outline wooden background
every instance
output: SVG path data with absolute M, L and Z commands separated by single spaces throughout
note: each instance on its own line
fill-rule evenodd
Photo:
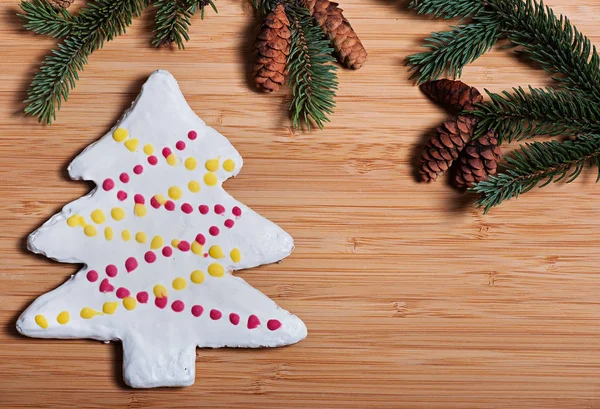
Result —
M 444 29 L 448 23 L 414 16 L 402 4 L 371 0 L 346 0 L 342 6 L 369 51 L 369 62 L 359 72 L 341 70 L 336 112 L 324 132 L 292 133 L 286 114 L 287 92 L 265 95 L 253 92 L 248 84 L 248 62 L 256 24 L 253 11 L 245 1 L 218 0 L 219 14 L 208 12 L 205 21 L 195 18 L 186 51 L 149 48 L 152 13 L 135 22 L 128 33 L 94 54 L 53 127 L 45 127 L 21 115 L 23 95 L 41 58 L 54 45 L 52 40 L 25 32 L 15 17 L 17 0 L 0 0 L 0 292 L 0 407 L 11 408 L 415 408 L 600 408 L 600 204 L 593 170 L 571 185 L 553 185 L 506 203 L 485 216 L 443 182 L 427 185 L 414 182 L 412 160 L 424 136 L 447 115 L 426 100 L 409 80 L 402 58 L 419 50 L 423 38 L 433 30 Z M 209 124 L 228 137 L 246 159 L 241 175 L 225 185 L 231 194 L 289 231 L 296 240 L 296 251 L 282 263 L 240 273 L 245 280 L 306 321 L 310 336 L 297 346 L 268 350 L 198 350 L 196 385 L 184 389 L 132 390 L 121 384 L 121 347 L 87 340 L 70 341 L 27 339 L 13 329 L 17 316 L 35 297 L 56 287 L 79 268 L 75 265 L 59 264 L 26 252 L 25 237 L 66 203 L 88 192 L 89 184 L 67 180 L 65 167 L 78 152 L 106 132 L 137 94 L 146 76 L 159 67 L 173 72 L 193 109 Z M 464 70 L 464 81 L 496 92 L 517 85 L 549 85 L 545 74 L 518 61 L 509 51 L 495 50 Z M 600 0 L 548 0 L 557 12 L 566 13 L 596 44 L 600 44 Z

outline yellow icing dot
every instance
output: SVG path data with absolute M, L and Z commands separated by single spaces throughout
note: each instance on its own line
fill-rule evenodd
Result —
M 43 315 L 36 315 L 34 319 L 37 324 L 38 325 L 42 328 L 44 329 L 48 328 L 48 323 L 46 319 Z
M 103 312 L 106 314 L 112 314 L 115 312 L 117 308 L 119 303 L 117 302 L 105 302 L 103 305 Z
M 232 172 L 235 168 L 235 163 L 232 159 L 228 159 L 224 161 L 223 165 L 223 169 L 228 172 Z
M 111 240 L 114 238 L 114 233 L 112 228 L 110 227 L 106 227 L 104 231 L 104 233 L 105 239 L 110 241 Z
M 180 242 L 182 242 L 178 239 L 173 239 L 171 242 L 172 247 L 173 247 L 177 248 L 178 247 Z
M 188 183 L 188 188 L 191 192 L 196 193 L 200 191 L 201 187 L 199 182 L 194 180 Z
M 154 152 L 154 148 L 152 144 L 146 144 L 143 149 L 144 153 L 147 155 L 152 155 Z
M 186 280 L 182 277 L 177 277 L 177 278 L 173 280 L 172 285 L 175 290 L 183 290 L 185 287 L 186 289 L 187 284 Z
M 122 231 L 121 236 L 124 241 L 129 241 L 131 238 L 131 234 L 129 230 L 126 229 Z
M 67 221 L 68 226 L 73 227 L 79 226 L 83 226 L 85 225 L 85 221 L 83 217 L 78 215 L 73 215 L 68 218 Z
M 202 271 L 198 270 L 194 270 L 191 274 L 190 277 L 191 281 L 196 284 L 201 284 L 204 280 L 204 274 Z
M 143 232 L 137 232 L 135 238 L 138 243 L 144 243 L 147 241 L 147 237 L 145 233 Z
M 233 262 L 237 263 L 241 261 L 241 254 L 239 249 L 238 248 L 234 248 L 230 253 L 230 256 Z
M 215 259 L 223 258 L 224 256 L 224 254 L 220 246 L 216 245 L 214 245 L 210 247 L 208 252 L 211 257 Z
M 168 155 L 166 159 L 167 163 L 171 166 L 175 166 L 177 163 L 177 159 L 175 155 L 175 154 L 172 153 Z
M 163 238 L 159 235 L 157 235 L 152 239 L 150 247 L 152 248 L 150 249 L 158 249 L 162 247 L 164 242 Z
M 145 205 L 144 204 L 136 203 L 134 206 L 134 214 L 135 212 L 136 216 L 141 217 L 145 216 L 147 212 L 147 209 Z
M 167 291 L 166 287 L 160 284 L 158 284 L 153 287 L 153 292 L 156 298 L 157 297 L 158 298 L 167 297 Z
M 85 319 L 90 319 L 97 315 L 103 315 L 102 313 L 94 310 L 88 307 L 85 307 L 81 310 L 80 315 L 81 317 Z
M 126 129 L 122 128 L 117 128 L 113 133 L 113 139 L 118 142 L 123 142 L 129 135 L 128 131 Z
M 92 237 L 96 235 L 97 233 L 95 226 L 91 225 L 86 225 L 84 228 L 84 234 L 87 236 Z
M 210 172 L 209 172 L 204 175 L 204 181 L 208 186 L 212 186 L 216 185 L 218 181 L 216 176 L 214 173 Z
M 124 144 L 129 151 L 134 152 L 135 152 L 139 144 L 139 140 L 137 138 L 133 138 L 128 140 L 124 143 Z
M 219 169 L 219 159 L 217 158 L 215 159 L 211 159 L 206 161 L 205 163 L 205 167 L 208 171 L 213 172 Z
M 70 315 L 68 311 L 62 311 L 57 317 L 57 322 L 62 325 L 64 325 L 68 323 L 70 319 Z
M 203 256 L 203 246 L 198 243 L 197 241 L 193 241 L 191 245 L 191 251 L 195 254 L 201 256 Z
M 125 297 L 123 300 L 123 304 L 126 309 L 130 311 L 136 308 L 137 302 L 135 298 L 131 297 Z
M 169 197 L 175 200 L 177 200 L 181 198 L 182 192 L 180 188 L 176 186 L 173 186 L 168 189 L 168 193 Z
M 195 169 L 197 167 L 197 163 L 196 159 L 192 157 L 188 157 L 184 162 L 186 169 L 190 170 L 190 171 Z
M 105 219 L 105 216 L 101 209 L 95 209 L 91 214 L 91 218 L 95 223 L 100 224 L 104 223 Z
M 123 209 L 119 207 L 116 207 L 111 210 L 111 215 L 113 219 L 118 221 L 122 220 L 125 216 L 125 213 Z
M 208 266 L 208 272 L 211 276 L 216 277 L 222 277 L 224 274 L 224 269 L 222 265 L 215 263 L 213 263 Z

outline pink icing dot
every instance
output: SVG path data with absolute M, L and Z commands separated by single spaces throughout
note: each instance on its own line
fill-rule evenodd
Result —
M 236 206 L 232 208 L 232 214 L 237 217 L 240 217 L 242 213 L 241 209 L 237 206 Z
M 121 190 L 117 193 L 117 196 L 118 200 L 123 201 L 127 199 L 127 193 L 125 191 Z
M 156 197 L 152 197 L 150 200 L 150 203 L 153 208 L 157 209 L 161 206 L 159 202 L 154 198 Z
M 182 300 L 175 300 L 171 305 L 172 310 L 176 312 L 180 312 L 184 310 L 185 306 Z
M 108 178 L 106 179 L 105 179 L 102 186 L 105 191 L 109 191 L 114 188 L 115 184 L 113 180 L 109 178 Z
M 210 312 L 210 318 L 213 320 L 218 320 L 222 317 L 222 313 L 219 310 L 213 309 Z
M 195 140 L 197 137 L 197 132 L 193 130 L 192 130 L 188 132 L 188 138 L 191 140 Z
M 158 162 L 158 158 L 156 156 L 152 155 L 150 156 L 149 156 L 147 160 L 149 164 L 153 166 L 157 164 Z
M 93 282 L 97 281 L 98 277 L 98 273 L 94 270 L 90 270 L 86 275 L 88 281 Z
M 204 310 L 202 306 L 200 305 L 194 305 L 191 310 L 192 316 L 193 314 L 196 318 L 197 317 L 201 316 Z
M 217 236 L 219 233 L 219 228 L 216 226 L 211 226 L 209 229 L 209 233 L 213 236 Z
M 268 320 L 267 324 L 267 328 L 272 331 L 274 331 L 280 328 L 282 324 L 281 323 L 280 321 L 275 319 L 270 319 L 272 320 Z
M 130 179 L 129 175 L 126 173 L 124 172 L 120 174 L 119 178 L 122 183 L 128 183 Z
M 108 292 L 112 292 L 114 290 L 114 286 L 112 286 L 109 282 L 107 278 L 106 278 L 102 280 L 99 287 L 99 291 L 104 293 Z
M 155 304 L 158 308 L 163 309 L 165 308 L 168 302 L 168 301 L 167 297 L 161 297 L 159 298 L 155 298 Z
M 147 303 L 149 299 L 149 295 L 148 292 L 144 291 L 137 293 L 136 297 L 139 303 Z
M 214 212 L 217 214 L 222 214 L 226 211 L 225 210 L 224 206 L 220 205 L 221 204 L 216 204 L 214 207 Z
M 203 257 L 204 256 L 206 259 L 208 257 L 208 253 L 204 253 Z
M 197 242 L 201 245 L 204 245 L 206 243 L 206 239 L 204 235 L 200 233 L 196 236 L 195 241 Z
M 175 209 L 175 205 L 173 201 L 169 200 L 165 202 L 165 208 L 169 211 L 173 211 Z
M 168 257 L 170 257 L 172 255 L 173 251 L 171 247 L 167 246 L 165 246 L 162 250 L 162 252 L 163 256 Z
M 125 267 L 128 273 L 134 270 L 138 267 L 138 263 L 136 259 L 134 257 L 130 257 L 126 260 L 125 265 Z
M 248 319 L 247 325 L 248 329 L 253 329 L 257 328 L 260 324 L 260 322 L 259 318 L 255 315 L 251 315 Z
M 162 149 L 162 155 L 166 158 L 173 152 L 167 147 L 166 147 Z
M 235 313 L 231 313 L 229 316 L 229 318 L 230 322 L 234 325 L 238 325 L 240 321 L 240 317 L 239 315 Z
M 121 287 L 117 289 L 116 294 L 117 298 L 122 299 L 129 296 L 130 295 L 130 291 L 127 289 L 123 287 Z
M 190 243 L 184 240 L 182 240 L 178 245 L 179 250 L 186 252 L 190 250 Z
M 156 257 L 157 258 L 155 253 L 151 251 L 147 251 L 144 256 L 145 261 L 148 263 L 153 263 L 156 261 Z
M 110 277 L 114 277 L 117 275 L 118 271 L 117 267 L 115 265 L 111 264 L 105 268 L 105 270 L 106 274 Z
M 182 150 L 184 150 L 186 146 L 185 142 L 180 140 L 176 144 L 176 148 L 181 151 Z
M 143 166 L 139 164 L 135 166 L 134 165 L 133 172 L 138 175 L 142 174 L 143 170 Z
M 188 203 L 184 203 L 183 205 L 182 203 L 181 209 L 184 213 L 188 214 L 192 213 L 193 209 L 192 205 Z
M 224 223 L 224 226 L 228 228 L 232 228 L 234 225 L 234 221 L 231 219 L 226 219 Z
M 135 194 L 134 197 L 134 202 L 137 204 L 145 204 L 145 200 L 143 196 L 144 195 L 139 194 Z
M 199 212 L 204 215 L 208 213 L 209 211 L 209 207 L 206 205 L 200 205 L 199 208 Z

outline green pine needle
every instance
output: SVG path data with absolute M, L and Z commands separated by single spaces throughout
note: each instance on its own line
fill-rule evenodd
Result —
M 412 0 L 409 5 L 409 8 L 414 9 L 419 14 L 426 14 L 431 15 L 437 18 L 451 19 L 459 17 L 466 18 L 473 15 L 477 15 L 484 10 L 484 4 L 479 0 Z
M 17 15 L 24 20 L 24 27 L 28 30 L 32 31 L 36 33 L 50 36 L 54 38 L 63 38 L 71 34 L 77 27 L 77 20 L 65 9 L 57 9 L 53 7 L 45 0 L 32 0 L 31 2 L 23 1 L 20 6 L 24 13 Z
M 189 37 L 188 33 L 191 22 L 191 18 L 200 7 L 201 13 L 201 18 L 204 19 L 204 14 L 205 6 L 210 5 L 216 13 L 218 12 L 214 3 L 212 0 L 154 0 L 153 6 L 157 9 L 155 19 L 154 37 L 151 44 L 157 47 L 163 45 L 167 45 L 171 43 L 176 43 L 179 49 L 184 49 L 184 42 L 189 41 Z

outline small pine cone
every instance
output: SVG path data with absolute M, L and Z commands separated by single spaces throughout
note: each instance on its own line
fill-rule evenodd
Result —
M 466 146 L 464 150 L 460 153 L 459 158 L 455 165 L 455 183 L 457 187 L 462 188 L 472 187 L 473 184 L 487 179 L 489 175 L 496 175 L 498 164 L 502 156 L 502 152 L 498 144 L 498 140 L 491 129 L 486 134 L 476 139 L 470 141 Z
M 360 40 L 348 21 L 343 15 L 343 10 L 338 7 L 339 4 L 328 0 L 304 0 L 304 5 L 308 10 L 331 41 L 340 62 L 347 67 L 353 69 L 358 69 L 363 65 L 367 58 L 367 53 Z
M 255 44 L 256 58 L 253 75 L 257 87 L 265 92 L 272 92 L 278 90 L 285 80 L 287 58 L 290 52 L 291 34 L 289 27 L 290 23 L 286 15 L 283 3 L 279 5 L 265 17 Z
M 418 171 L 423 181 L 427 182 L 436 180 L 438 176 L 448 170 L 454 160 L 458 158 L 460 153 L 472 136 L 477 122 L 477 118 L 470 116 L 454 116 L 437 128 L 437 132 L 427 143 L 418 165 Z
M 423 93 L 435 102 L 440 103 L 456 112 L 464 110 L 474 110 L 474 104 L 483 102 L 483 97 L 475 87 L 471 87 L 461 81 L 443 79 L 441 80 L 431 81 L 421 84 L 420 88 Z
M 53 8 L 58 9 L 65 9 L 69 7 L 73 2 L 75 0 L 47 0 L 48 2 Z

